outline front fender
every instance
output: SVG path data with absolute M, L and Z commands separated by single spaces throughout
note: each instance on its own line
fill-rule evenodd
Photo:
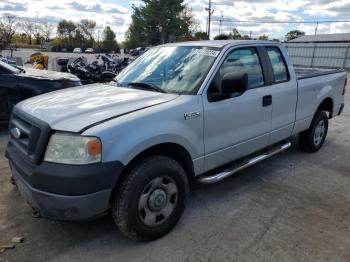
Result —
M 202 157 L 204 153 L 203 130 L 203 114 L 193 119 L 186 120 L 183 113 L 194 111 L 201 111 L 201 103 L 195 98 L 185 98 L 193 101 L 183 101 L 175 99 L 174 101 L 128 114 L 106 122 L 87 130 L 84 134 L 89 135 L 97 135 L 102 140 L 103 148 L 103 162 L 119 161 L 126 165 L 133 159 L 143 151 L 159 144 L 170 143 L 178 144 L 187 150 L 192 159 L 195 160 Z M 169 103 L 180 103 L 180 106 L 170 106 Z

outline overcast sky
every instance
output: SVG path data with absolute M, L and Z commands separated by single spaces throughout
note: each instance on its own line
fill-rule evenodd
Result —
M 238 1 L 226 0 L 213 0 L 214 20 L 218 20 L 222 14 L 224 19 L 231 20 L 244 20 L 255 21 L 254 23 L 232 22 L 223 22 L 222 28 L 223 32 L 228 32 L 235 27 L 243 34 L 249 34 L 252 30 L 252 35 L 256 37 L 263 34 L 268 34 L 270 38 L 277 38 L 282 39 L 286 32 L 293 29 L 298 29 L 304 31 L 308 34 L 314 34 L 315 28 L 315 24 L 264 24 L 258 22 L 265 21 L 292 21 L 339 20 L 350 20 L 350 0 L 242 0 Z M 138 5 L 140 1 L 116 0 L 0 0 L 0 13 L 14 13 L 20 17 L 27 17 L 55 22 L 64 19 L 68 19 L 77 21 L 83 18 L 94 19 L 101 28 L 106 25 L 110 25 L 115 30 L 118 40 L 122 41 L 131 19 L 130 20 L 132 3 Z M 195 18 L 198 23 L 201 30 L 205 31 L 206 25 L 207 13 L 204 9 L 208 4 L 208 0 L 186 0 L 193 13 Z M 337 23 L 325 24 L 321 23 L 318 28 L 318 33 L 350 33 L 350 23 Z M 219 31 L 219 21 L 212 21 L 212 32 L 211 37 L 217 35 Z

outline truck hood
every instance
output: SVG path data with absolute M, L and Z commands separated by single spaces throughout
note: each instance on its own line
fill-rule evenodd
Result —
M 22 74 L 23 77 L 27 77 L 34 78 L 50 80 L 64 80 L 75 81 L 79 81 L 79 78 L 74 75 L 69 73 L 57 72 L 55 71 L 41 70 L 29 68 L 24 68 L 25 72 L 25 73 Z
M 94 124 L 136 111 L 140 110 L 170 101 L 178 97 L 176 94 L 165 94 L 128 88 L 124 88 L 106 84 L 95 84 L 91 85 L 70 88 L 49 93 L 25 100 L 19 103 L 15 108 L 22 111 L 48 123 L 52 129 L 57 130 L 73 132 L 79 132 Z

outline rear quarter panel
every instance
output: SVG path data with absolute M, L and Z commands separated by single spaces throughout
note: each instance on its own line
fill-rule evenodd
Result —
M 341 104 L 344 103 L 344 98 L 342 94 L 344 86 L 344 82 L 346 77 L 346 73 L 344 72 L 337 73 L 314 77 L 302 79 L 298 80 L 298 100 L 296 112 L 296 121 L 293 133 L 297 133 L 304 130 L 308 129 L 311 123 L 313 117 L 317 109 L 322 102 L 327 98 L 331 98 L 333 103 L 333 116 L 335 116 L 339 111 Z

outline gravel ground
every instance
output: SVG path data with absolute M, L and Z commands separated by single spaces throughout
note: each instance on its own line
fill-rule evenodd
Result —
M 148 243 L 138 243 L 124 238 L 116 228 L 110 215 L 90 223 L 71 223 L 32 218 L 30 209 L 20 196 L 17 190 L 9 183 L 10 173 L 7 161 L 3 156 L 7 139 L 5 131 L 0 136 L 0 245 L 11 243 L 12 237 L 19 236 L 25 237 L 25 242 L 12 249 L 0 254 L 0 261 L 141 261 L 148 262 L 181 261 L 270 261 L 350 261 L 350 142 L 350 102 L 347 95 L 347 106 L 343 114 L 330 122 L 329 134 L 324 146 L 318 153 L 310 154 L 300 152 L 295 142 L 290 150 L 246 170 L 235 176 L 213 185 L 196 185 L 192 191 L 188 206 L 183 217 L 173 231 L 161 239 Z

